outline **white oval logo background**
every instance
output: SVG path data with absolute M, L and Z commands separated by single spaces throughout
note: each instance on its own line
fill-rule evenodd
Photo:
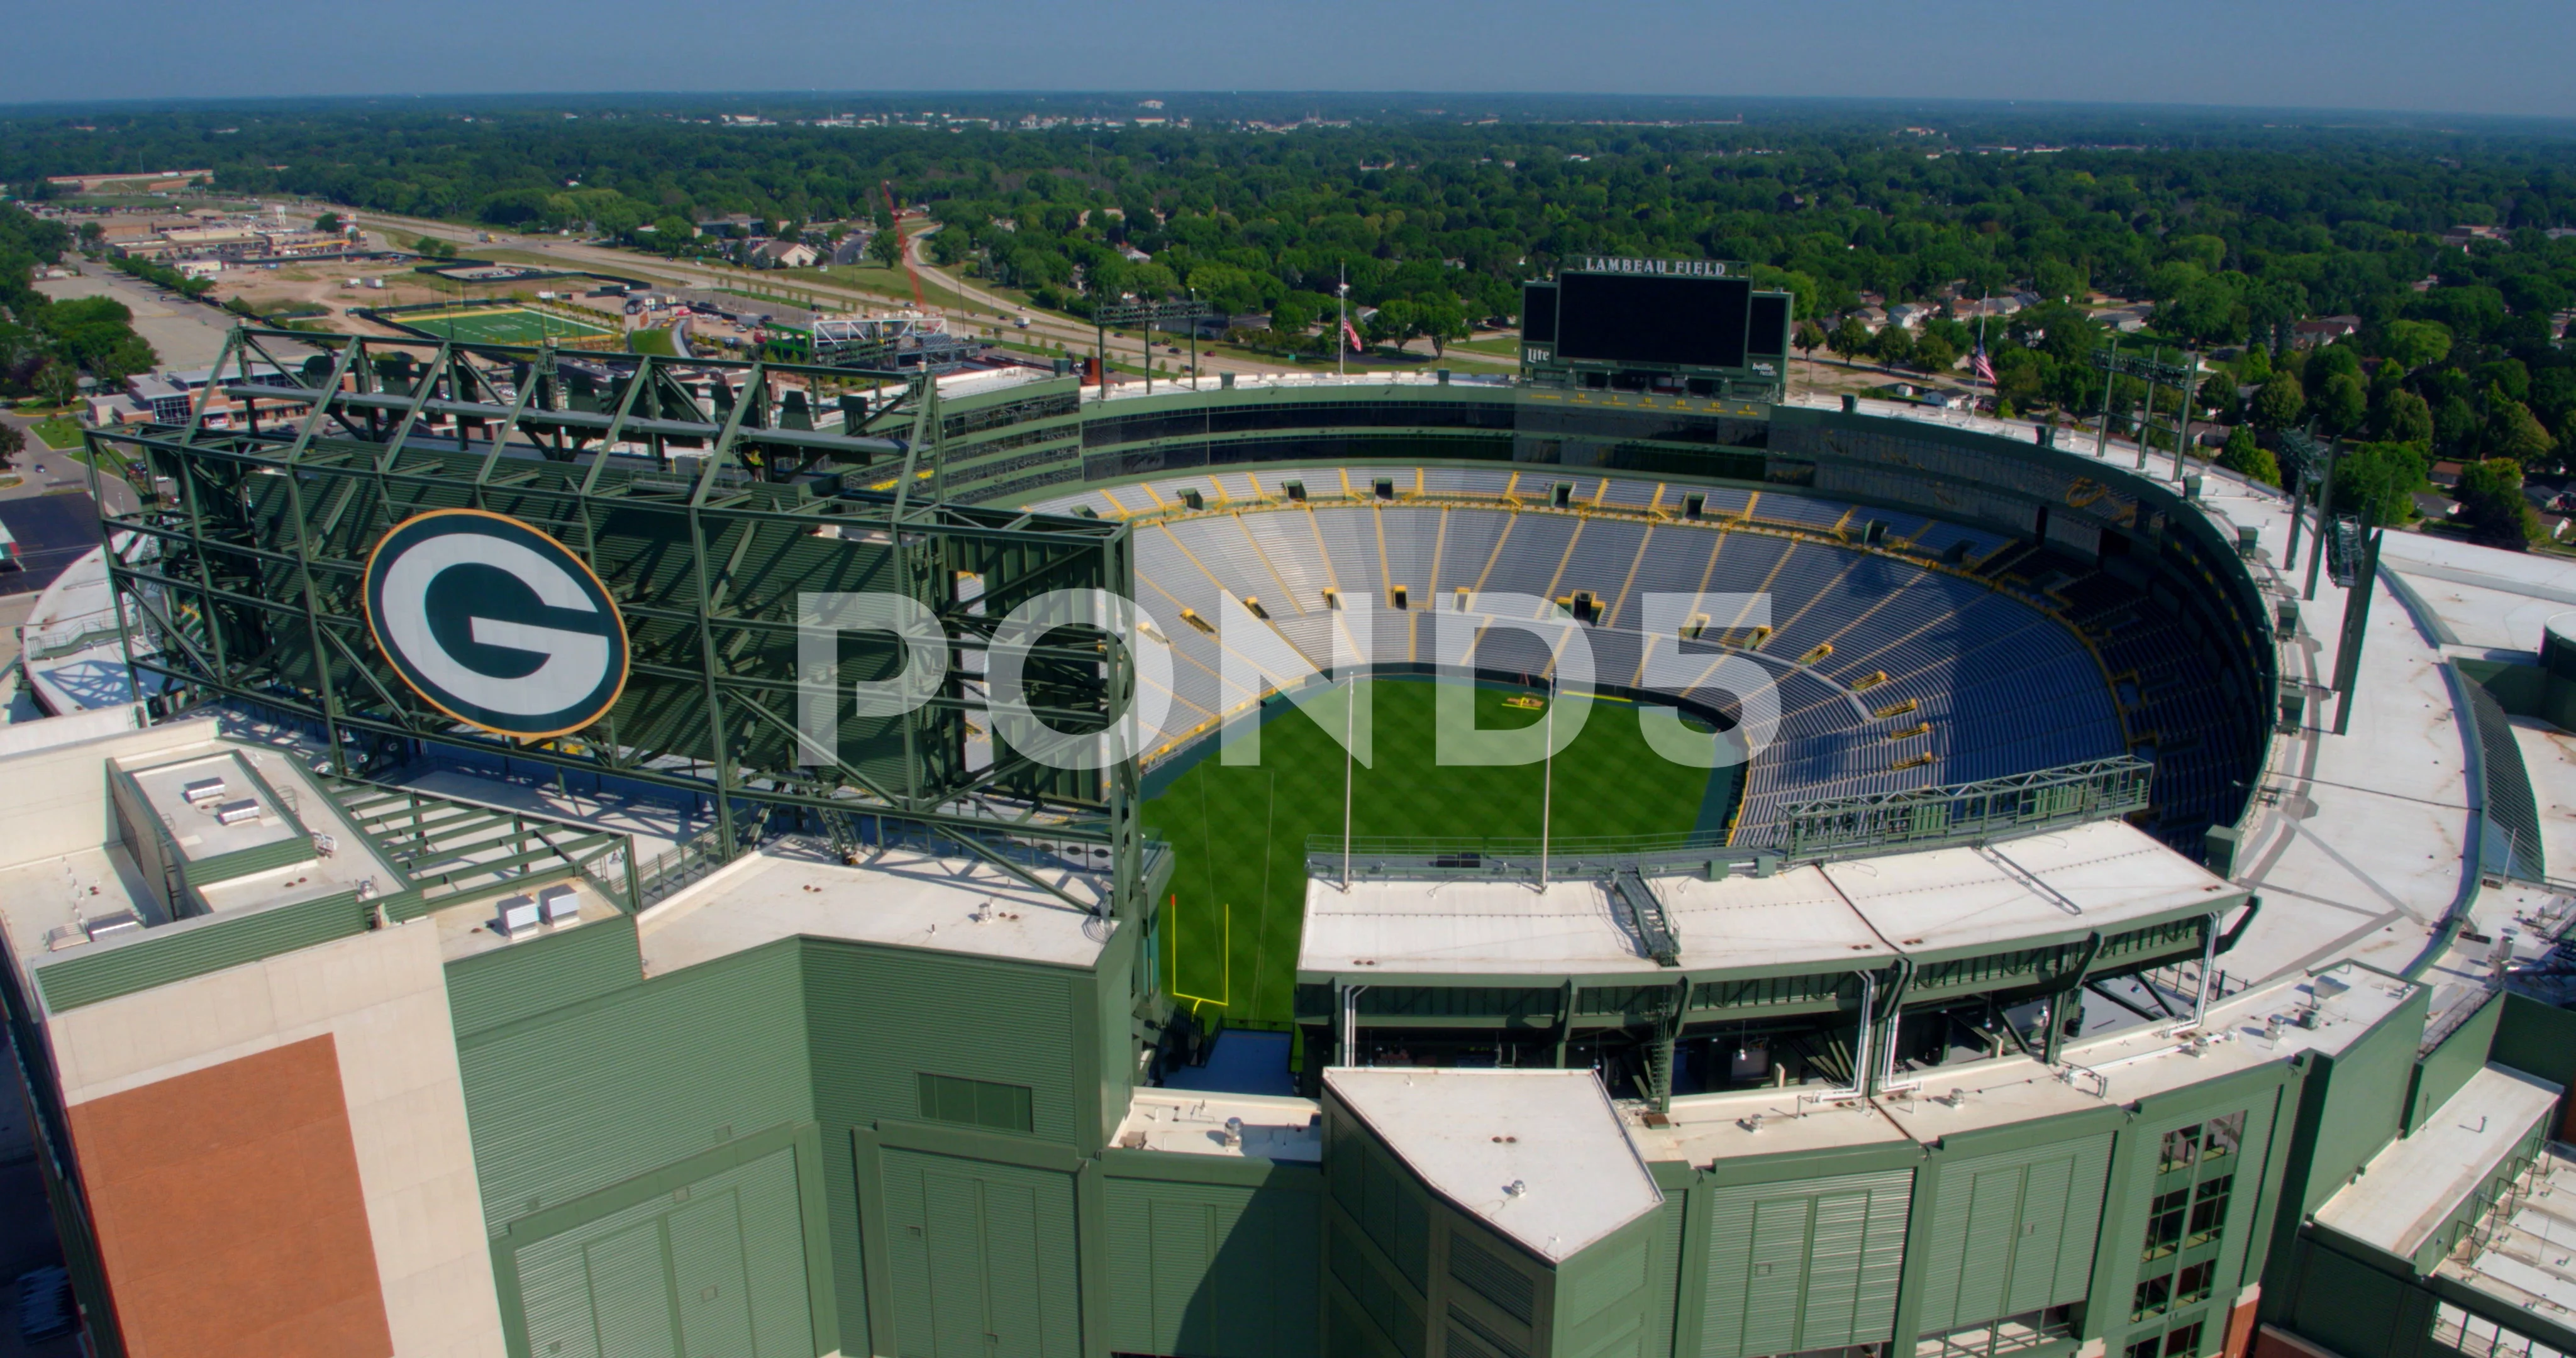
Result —
M 437 510 L 402 522 L 384 536 L 369 560 L 364 589 L 370 624 L 384 653 L 409 686 L 445 714 L 500 734 L 528 739 L 557 735 L 594 723 L 613 705 L 626 679 L 627 643 L 616 604 L 587 566 L 553 538 L 521 521 L 482 510 Z M 584 616 L 585 626 L 554 626 L 469 613 L 460 622 L 473 644 L 542 657 L 534 669 L 519 674 L 491 674 L 461 659 L 439 640 L 432 589 L 446 572 L 461 565 L 497 570 L 514 580 L 545 608 Z M 451 637 L 460 619 L 445 618 Z

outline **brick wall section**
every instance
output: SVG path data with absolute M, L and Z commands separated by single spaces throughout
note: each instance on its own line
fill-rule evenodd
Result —
M 389 1358 L 393 1349 L 332 1035 L 324 1034 L 72 1106 L 68 1116 L 121 1330 L 133 1358 Z

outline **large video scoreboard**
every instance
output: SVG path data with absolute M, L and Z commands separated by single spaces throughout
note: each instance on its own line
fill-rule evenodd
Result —
M 1587 257 L 1560 271 L 1552 281 L 1528 283 L 1524 291 L 1522 361 L 1524 375 L 1536 384 L 1776 400 L 1785 384 L 1793 299 L 1788 293 L 1755 291 L 1744 265 L 1721 261 Z

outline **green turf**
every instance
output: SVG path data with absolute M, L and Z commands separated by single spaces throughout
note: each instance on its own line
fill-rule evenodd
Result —
M 469 343 L 533 345 L 548 339 L 585 339 L 614 334 L 609 328 L 526 308 L 501 307 L 444 315 L 432 314 L 399 317 L 405 325 L 439 337 Z
M 1310 833 L 1338 836 L 1342 828 L 1344 759 L 1336 739 L 1300 712 L 1267 722 L 1258 767 L 1227 767 L 1212 749 L 1146 803 L 1142 819 L 1149 833 L 1175 846 L 1176 864 L 1163 914 L 1162 981 L 1171 993 L 1196 997 L 1234 1023 L 1283 1024 L 1290 1020 L 1305 891 L 1305 844 Z M 1374 766 L 1355 770 L 1354 835 L 1458 838 L 1535 836 L 1540 832 L 1541 767 L 1441 767 L 1434 760 L 1435 683 L 1392 679 L 1373 684 Z M 1581 734 L 1554 763 L 1552 835 L 1566 838 L 1683 833 L 1702 826 L 1704 804 L 1719 816 L 1729 809 L 1738 769 L 1702 770 L 1670 763 L 1644 745 L 1633 705 L 1598 700 Z M 1503 706 L 1509 690 L 1480 687 L 1475 698 L 1480 729 L 1534 724 L 1542 714 Z

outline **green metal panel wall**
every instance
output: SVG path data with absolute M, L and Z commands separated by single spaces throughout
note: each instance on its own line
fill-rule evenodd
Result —
M 2396 1138 L 2402 1125 L 2417 1047 L 2424 1028 L 2428 994 L 2420 987 L 2412 997 L 2334 1058 L 2319 1063 L 2325 1077 L 2316 1117 L 2300 1217 L 2312 1214 L 2350 1179 L 2370 1158 Z M 2387 984 L 2374 976 L 2366 976 L 2363 984 Z
M 1560 1358 L 1645 1358 L 1670 1350 L 1671 1282 L 1677 1260 L 1671 1246 L 1680 1203 L 1668 1201 L 1663 1209 L 1629 1225 L 1558 1264 L 1548 1353 Z
M 1706 1190 L 1706 1280 L 1697 1351 L 1701 1358 L 1735 1358 L 1886 1341 L 1891 1336 L 1913 1187 L 1912 1170 L 1885 1171 Z
M 459 1040 L 459 1057 L 487 1225 L 496 1235 L 520 1216 L 654 1170 L 758 1129 L 812 1119 L 797 942 L 788 939 Z
M 899 1358 L 1079 1358 L 1082 1347 L 1071 1175 L 891 1148 L 883 1153 L 888 1251 L 892 1275 L 891 1308 Z
M 1300 1189 L 1168 1182 L 1114 1177 L 1106 1181 L 1110 1347 L 1117 1352 L 1204 1358 L 1311 1358 L 1318 1342 L 1319 1195 Z
M 164 926 L 112 946 L 95 945 L 68 958 L 41 964 L 34 973 L 47 1009 L 59 1012 L 362 933 L 371 925 L 371 912 L 352 891 L 248 914 L 208 917 Z
M 921 1119 L 919 1073 L 930 1073 L 1025 1087 L 1032 1092 L 1032 1133 L 1047 1140 L 1077 1143 L 1073 1032 L 1078 1028 L 1077 975 L 1069 970 L 807 939 L 804 945 L 805 993 L 815 1045 L 813 1056 L 817 1108 L 826 1125 L 870 1125 L 878 1118 Z
M 2502 991 L 2485 996 L 2476 1012 L 2443 1037 L 2433 1050 L 2418 1059 L 2404 1125 L 2407 1134 L 2423 1124 L 2426 1117 L 2454 1094 L 2485 1065 L 2504 1009 Z
M 1071 971 L 809 939 L 800 944 L 814 1110 L 828 1141 L 843 1145 L 852 1127 L 873 1127 L 880 1118 L 921 1120 L 921 1073 L 984 1081 L 1028 1089 L 1032 1134 L 1056 1142 L 1079 1142 L 1077 1081 L 1085 1078 L 1076 1034 L 1091 1026 L 1076 1009 L 1090 1002 L 1087 977 Z M 838 1306 L 849 1335 L 864 1334 L 869 1301 L 863 1274 L 855 1167 L 848 1157 L 830 1156 L 825 1169 Z
M 640 983 L 643 978 L 634 920 L 623 917 L 592 921 L 569 931 L 557 931 L 447 964 L 445 974 L 453 1024 L 459 1039 Z
M 546 1358 L 811 1358 L 817 1352 L 806 1288 L 806 1262 L 793 1150 L 784 1149 L 515 1250 L 514 1258 L 528 1353 Z
M 2564 1085 L 2576 1085 L 2576 1011 L 2565 1010 L 2518 994 L 2506 994 L 2487 1059 L 2495 1063 Z
M 2111 1140 L 2108 1132 L 2075 1140 L 1955 1160 L 1939 1166 L 1937 1198 L 1924 1246 L 1929 1250 L 1919 1325 L 1927 1334 L 2085 1298 L 2099 1228 Z

